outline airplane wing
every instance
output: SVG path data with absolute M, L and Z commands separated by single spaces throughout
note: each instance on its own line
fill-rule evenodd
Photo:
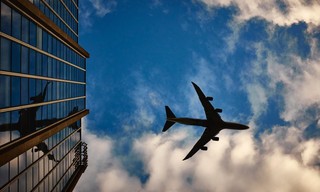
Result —
M 11 124 L 1 124 L 0 127 L 0 132 L 11 131 L 18 130 L 18 123 L 13 123 Z
M 51 119 L 46 119 L 40 120 L 36 120 L 36 126 L 39 127 L 45 127 L 58 121 L 59 120 L 61 120 L 57 118 L 53 118 Z
M 196 91 L 201 102 L 205 112 L 207 119 L 212 119 L 217 122 L 217 121 L 221 121 L 221 119 L 220 115 L 216 112 L 214 107 L 211 104 L 200 88 L 193 82 L 192 83 Z
M 206 129 L 199 140 L 197 142 L 193 147 L 191 150 L 183 160 L 185 160 L 191 157 L 200 149 L 204 146 L 211 140 L 212 136 L 212 134 L 210 134 L 209 129 Z
M 21 134 L 21 131 L 27 131 L 29 134 L 30 128 L 28 131 L 28 124 L 22 124 L 18 122 L 17 123 L 7 124 L 0 124 L 0 132 L 13 131 L 19 131 Z M 38 120 L 35 121 L 37 127 L 44 127 L 56 122 L 61 119 L 53 118 L 52 119 Z M 35 128 L 33 128 L 32 127 L 31 132 L 35 131 Z M 22 128 L 23 130 L 20 129 Z

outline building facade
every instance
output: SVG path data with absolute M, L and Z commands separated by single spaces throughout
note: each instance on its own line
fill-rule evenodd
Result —
M 78 0 L 1 0 L 0 41 L 1 50 L 0 55 L 0 191 L 8 192 L 17 191 L 72 191 L 77 182 L 87 166 L 87 145 L 82 141 L 81 128 L 81 118 L 90 113 L 86 107 L 86 59 L 90 55 L 78 43 Z

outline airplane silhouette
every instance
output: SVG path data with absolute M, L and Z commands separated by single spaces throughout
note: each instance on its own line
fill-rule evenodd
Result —
M 227 122 L 223 121 L 218 113 L 222 113 L 222 109 L 216 108 L 213 107 L 210 102 L 213 100 L 213 97 L 206 97 L 199 87 L 193 82 L 192 83 L 196 91 L 204 109 L 207 119 L 201 119 L 187 118 L 183 117 L 181 118 L 177 118 L 168 106 L 165 106 L 166 113 L 167 117 L 166 122 L 163 128 L 162 132 L 167 131 L 170 127 L 176 123 L 179 123 L 189 125 L 195 125 L 205 127 L 203 134 L 187 155 L 183 160 L 185 160 L 191 157 L 200 149 L 205 151 L 208 149 L 205 145 L 211 140 L 215 141 L 219 141 L 219 137 L 215 136 L 223 129 L 227 129 L 242 130 L 250 128 L 245 125 L 237 123 L 231 122 Z
M 19 112 L 19 119 L 17 123 L 7 124 L 1 124 L 0 127 L 1 132 L 8 131 L 13 131 L 15 130 L 19 132 L 21 137 L 28 135 L 36 131 L 36 128 L 46 126 L 55 122 L 59 119 L 56 118 L 39 120 L 36 120 L 36 113 L 40 107 L 41 106 L 36 106 L 38 107 L 33 107 L 25 109 L 21 109 Z M 34 101 L 30 104 L 34 104 L 44 102 L 47 91 L 47 87 L 52 82 L 48 81 L 45 86 L 44 90 L 37 95 L 29 98 L 32 101 Z M 35 150 L 32 150 L 32 152 L 42 151 L 45 155 L 49 152 L 48 147 L 45 142 L 40 142 L 42 143 L 37 144 Z M 49 160 L 54 160 L 52 161 L 59 162 L 52 154 L 48 154 L 47 157 L 48 155 Z

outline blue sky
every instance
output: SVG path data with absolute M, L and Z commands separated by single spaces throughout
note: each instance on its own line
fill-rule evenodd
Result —
M 217 0 L 172 1 L 156 0 L 144 1 L 90 0 L 80 2 L 80 44 L 91 54 L 87 62 L 87 106 L 90 110 L 90 114 L 83 123 L 84 129 L 83 139 L 89 144 L 89 166 L 77 186 L 76 191 L 262 191 L 319 191 L 320 140 L 319 136 L 320 120 L 320 56 L 320 20 L 318 16 L 320 5 L 317 1 L 304 2 L 299 0 L 278 1 L 274 0 L 263 3 L 259 1 Z M 221 131 L 219 142 L 208 144 L 208 152 L 198 152 L 191 160 L 181 161 L 203 132 L 201 128 L 176 125 L 166 133 L 161 132 L 165 119 L 164 105 L 169 105 L 177 116 L 183 116 L 204 118 L 203 110 L 190 81 L 196 82 L 207 95 L 214 97 L 213 106 L 223 109 L 222 118 L 228 121 L 236 121 L 251 126 L 247 131 Z

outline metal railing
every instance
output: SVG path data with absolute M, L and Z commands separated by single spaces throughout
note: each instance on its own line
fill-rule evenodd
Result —
M 75 147 L 75 157 L 73 161 L 74 161 L 74 165 L 76 169 L 80 166 L 82 166 L 87 167 L 88 165 L 88 157 L 87 148 L 88 148 L 86 143 L 85 142 L 81 142 L 77 147 L 76 149 Z

